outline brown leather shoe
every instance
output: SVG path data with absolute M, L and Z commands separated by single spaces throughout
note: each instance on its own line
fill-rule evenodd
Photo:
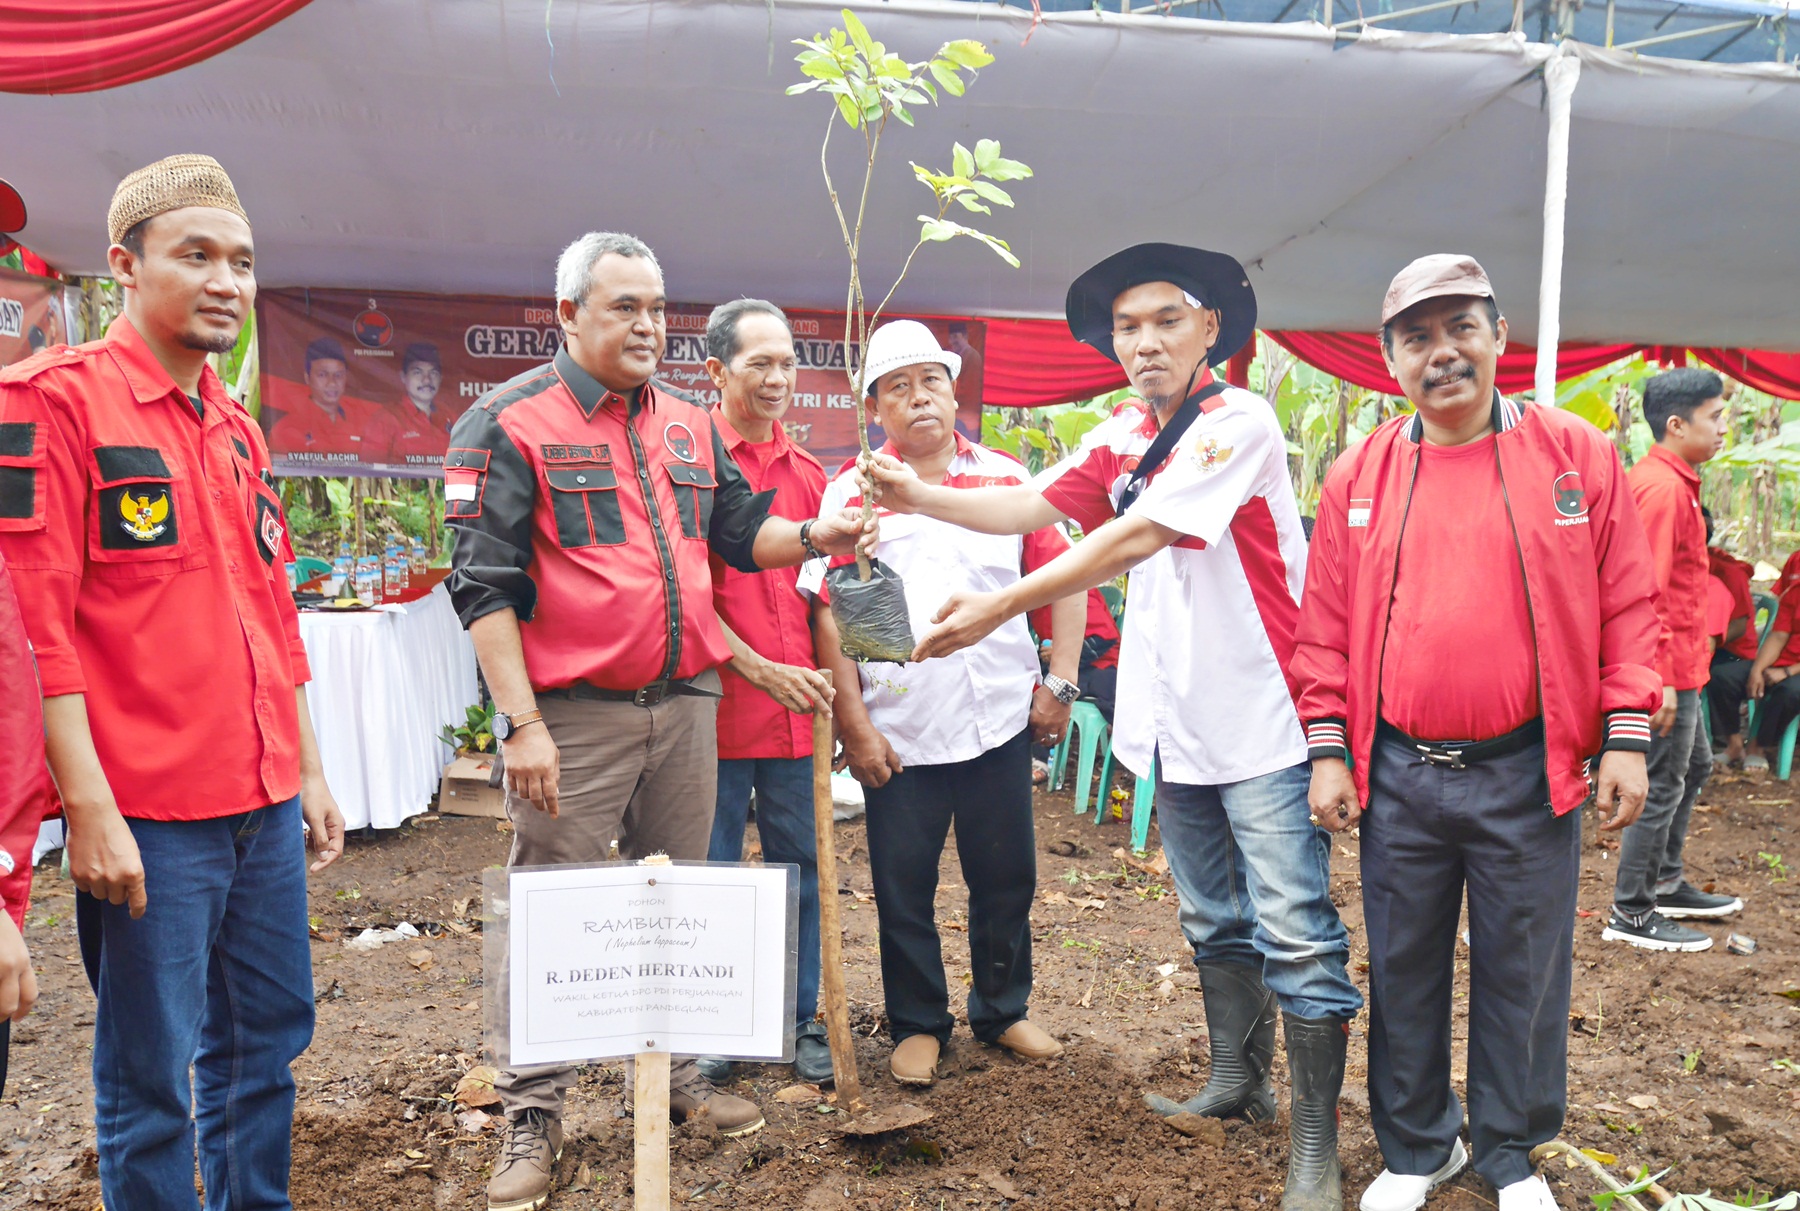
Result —
M 548 1202 L 556 1160 L 560 1158 L 563 1141 L 562 1126 L 558 1120 L 541 1110 L 528 1109 L 520 1117 L 509 1122 L 508 1133 L 494 1168 L 488 1188 L 488 1211 L 536 1211 Z
M 917 1034 L 903 1039 L 895 1048 L 890 1061 L 892 1076 L 903 1084 L 928 1086 L 934 1083 L 936 1066 L 940 1052 L 940 1043 L 933 1035 Z
M 1025 1059 L 1034 1060 L 1052 1059 L 1062 1055 L 1064 1050 L 1063 1045 L 1047 1033 L 1027 1020 L 1017 1021 L 995 1040 L 996 1045 L 1003 1047 Z
M 765 1126 L 765 1118 L 754 1102 L 718 1091 L 708 1080 L 701 1078 L 686 1086 L 670 1090 L 670 1116 L 676 1122 L 683 1122 L 697 1113 L 704 1112 L 724 1137 L 738 1137 L 755 1132 Z

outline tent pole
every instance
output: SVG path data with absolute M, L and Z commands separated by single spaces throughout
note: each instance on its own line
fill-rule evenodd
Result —
M 1570 43 L 1564 43 L 1545 66 L 1548 118 L 1547 161 L 1537 351 L 1534 384 L 1536 402 L 1554 407 L 1558 348 L 1568 166 L 1569 130 L 1572 98 L 1580 72 L 1580 62 Z

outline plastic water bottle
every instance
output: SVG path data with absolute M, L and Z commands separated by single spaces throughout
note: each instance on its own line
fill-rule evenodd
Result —
M 422 538 L 414 537 L 411 544 L 410 553 L 410 571 L 412 576 L 422 576 L 428 571 L 428 557 L 425 543 Z
M 342 594 L 345 589 L 354 593 L 356 589 L 353 579 L 355 565 L 349 542 L 340 544 L 339 551 L 333 566 L 329 588 L 329 592 L 334 595 Z
M 370 555 L 361 557 L 357 560 L 356 583 L 356 596 L 366 604 L 373 605 L 379 603 L 381 574 L 379 557 Z

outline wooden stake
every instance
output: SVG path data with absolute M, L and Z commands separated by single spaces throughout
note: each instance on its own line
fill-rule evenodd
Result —
M 669 1095 L 670 1055 L 666 1051 L 645 1051 L 635 1057 L 634 1092 L 634 1211 L 668 1211 L 670 1203 L 669 1139 L 670 1135 Z
M 647 1050 L 636 1054 L 633 1073 L 634 1151 L 634 1211 L 668 1211 L 670 1200 L 669 1148 L 670 1124 L 669 1102 L 671 1061 L 669 1052 Z M 672 863 L 666 853 L 655 853 L 641 860 L 640 866 L 667 867 Z M 646 1048 L 655 1046 L 655 1040 L 646 1040 Z
M 842 942 L 830 780 L 834 745 L 831 717 L 816 709 L 813 715 L 814 812 L 820 908 L 822 982 L 829 1044 L 839 1107 L 854 1116 L 869 1108 L 860 1087 L 848 1017 L 847 997 L 843 977 Z M 821 670 L 830 684 L 831 670 Z

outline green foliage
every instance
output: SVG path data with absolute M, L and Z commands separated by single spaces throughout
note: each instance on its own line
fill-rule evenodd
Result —
M 1615 1201 L 1626 1196 L 1634 1196 L 1648 1190 L 1651 1185 L 1656 1183 L 1671 1170 L 1667 1169 L 1652 1176 L 1645 1165 L 1636 1180 L 1618 1191 L 1606 1190 L 1590 1195 L 1596 1206 L 1597 1211 L 1611 1211 Z
M 440 736 L 444 743 L 457 750 L 487 753 L 494 750 L 493 721 L 495 706 L 490 702 L 485 704 L 469 706 L 466 710 L 466 720 L 462 725 L 454 727 L 447 724 L 443 726 Z
M 1109 417 L 1119 400 L 1130 396 L 1130 391 L 1119 391 L 1096 399 L 1035 409 L 987 408 L 983 410 L 981 444 L 1017 457 L 1034 474 L 1054 464 L 1074 451 L 1088 432 Z

